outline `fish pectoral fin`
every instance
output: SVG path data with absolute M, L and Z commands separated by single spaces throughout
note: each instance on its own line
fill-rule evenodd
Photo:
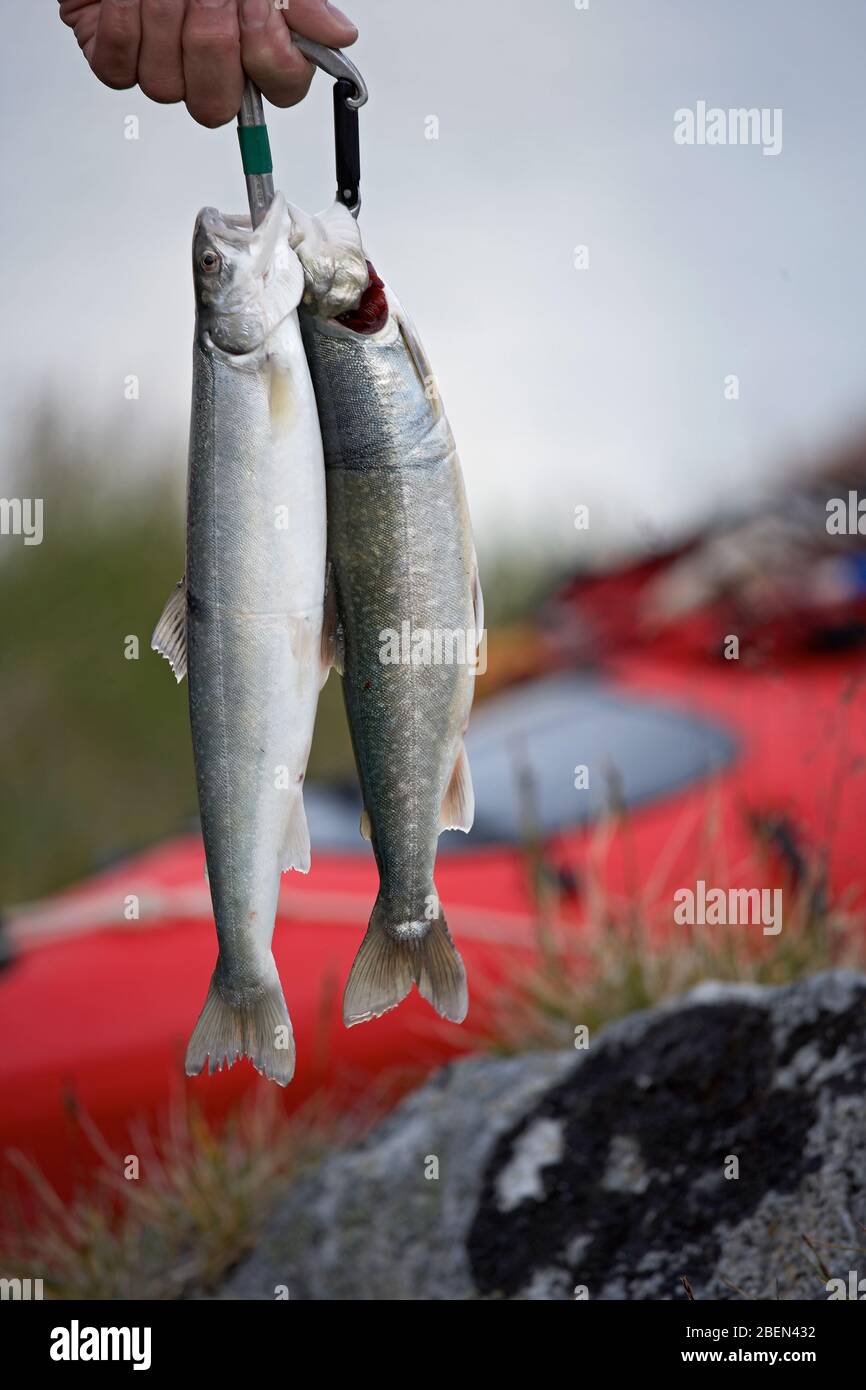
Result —
M 400 334 L 405 348 L 414 366 L 420 383 L 428 400 L 434 418 L 439 419 L 445 414 L 430 361 L 413 323 L 389 286 L 388 291 L 389 309 L 397 318 Z
M 285 830 L 281 863 L 282 871 L 295 870 L 304 874 L 309 873 L 311 854 L 309 833 L 301 791 L 292 792 L 292 801 Z
M 449 783 L 442 802 L 440 818 L 440 830 L 456 829 L 468 832 L 473 824 L 475 807 L 474 792 L 468 758 L 462 739 Z
M 365 807 L 361 813 L 359 827 L 362 836 L 365 840 L 372 841 L 372 825 L 370 816 Z
M 338 611 L 336 587 L 332 565 L 329 565 L 325 588 L 321 643 L 321 657 L 323 672 L 323 684 L 332 666 L 342 675 L 344 670 L 344 634 Z
M 185 577 L 175 587 L 164 608 L 151 638 L 151 648 L 168 660 L 178 683 L 183 679 L 187 671 L 187 591 Z

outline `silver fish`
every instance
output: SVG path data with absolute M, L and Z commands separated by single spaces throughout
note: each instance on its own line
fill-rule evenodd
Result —
M 247 1055 L 260 1072 L 284 1085 L 293 1077 L 295 1053 L 291 1024 L 271 948 L 282 869 L 309 869 L 310 849 L 302 792 L 323 670 L 321 656 L 326 530 L 323 454 L 312 387 L 296 312 L 304 284 L 301 266 L 289 243 L 290 224 L 284 199 L 278 194 L 262 224 L 252 232 L 248 219 L 223 217 L 213 208 L 200 213 L 194 234 L 193 263 L 197 307 L 188 488 L 186 574 L 160 618 L 151 645 L 169 660 L 178 680 L 188 673 L 190 715 L 199 803 L 219 952 L 207 998 L 189 1043 L 185 1069 L 190 1076 Z
M 344 301 L 352 267 L 360 267 L 355 302 L 368 277 L 354 222 L 339 205 L 312 222 L 291 206 L 296 246 L 308 279 L 300 320 L 318 404 L 327 473 L 329 574 L 326 598 L 326 640 L 333 640 L 332 658 L 342 671 L 344 695 L 365 807 L 361 830 L 370 836 L 380 876 L 379 894 L 344 993 L 344 1021 L 349 1027 L 394 1009 L 414 984 L 442 1016 L 460 1023 L 468 1008 L 465 969 L 448 931 L 433 879 L 439 832 L 446 828 L 470 829 L 475 801 L 463 740 L 472 702 L 476 652 L 484 624 L 474 545 L 458 457 L 428 361 L 402 308 L 387 288 L 387 321 L 373 333 L 360 333 L 331 317 Z M 342 259 L 332 245 L 343 240 Z

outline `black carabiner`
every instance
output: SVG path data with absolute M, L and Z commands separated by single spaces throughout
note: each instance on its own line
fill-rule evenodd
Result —
M 335 82 L 333 91 L 335 148 L 337 185 L 337 199 L 349 209 L 356 219 L 361 206 L 360 183 L 360 156 L 358 107 L 349 103 L 356 90 L 354 83 L 346 79 L 340 79 Z
M 368 99 L 367 85 L 357 68 L 341 50 L 327 48 L 292 31 L 293 42 L 309 61 L 336 79 L 334 89 L 334 117 L 337 187 L 337 197 L 357 219 L 360 206 L 360 167 L 358 110 Z M 247 186 L 252 225 L 257 226 L 265 216 L 274 195 L 271 156 L 261 94 L 257 86 L 248 78 L 238 119 L 238 134 Z

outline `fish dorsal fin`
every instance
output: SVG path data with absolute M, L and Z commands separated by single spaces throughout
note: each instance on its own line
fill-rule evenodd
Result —
M 178 683 L 183 679 L 187 671 L 187 593 L 185 577 L 176 586 L 169 598 L 154 631 L 151 642 L 151 648 L 168 660 Z

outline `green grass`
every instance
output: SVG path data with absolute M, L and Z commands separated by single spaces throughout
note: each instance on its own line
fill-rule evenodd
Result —
M 194 1108 L 176 1108 L 165 1132 L 152 1134 L 143 1125 L 133 1129 L 126 1155 L 110 1151 L 85 1115 L 77 1118 L 100 1157 L 96 1184 L 69 1203 L 62 1203 L 42 1175 L 21 1155 L 9 1155 L 29 1188 L 30 1209 L 20 1205 L 5 1217 L 11 1228 L 0 1252 L 0 1274 L 43 1279 L 45 1297 L 67 1299 L 177 1299 L 214 1290 L 232 1268 L 253 1246 L 278 1195 L 329 1147 L 355 1131 L 312 1109 L 288 1119 L 274 1090 L 256 1090 L 221 1127 L 211 1125 Z M 128 1153 L 139 1157 L 140 1177 L 126 1177 Z
M 798 885 L 785 885 L 785 930 L 772 937 L 742 926 L 671 926 L 671 899 L 654 900 L 638 887 L 617 897 L 610 891 L 606 876 L 606 852 L 615 832 L 629 839 L 629 816 L 617 812 L 603 819 L 595 829 L 586 854 L 575 868 L 582 879 L 586 918 L 577 930 L 562 922 L 557 882 L 546 870 L 541 846 L 529 835 L 524 846 L 527 873 L 533 883 L 537 912 L 537 963 L 505 985 L 480 1044 L 502 1054 L 574 1046 L 574 1027 L 585 1024 L 593 1036 L 605 1025 L 628 1014 L 664 1003 L 706 980 L 782 986 L 830 968 L 866 969 L 866 944 L 861 916 L 828 901 L 819 856 Z M 711 882 L 723 882 L 708 866 L 695 874 Z M 704 840 L 712 845 L 712 819 L 709 815 Z M 755 832 L 755 851 L 760 863 L 763 843 Z

